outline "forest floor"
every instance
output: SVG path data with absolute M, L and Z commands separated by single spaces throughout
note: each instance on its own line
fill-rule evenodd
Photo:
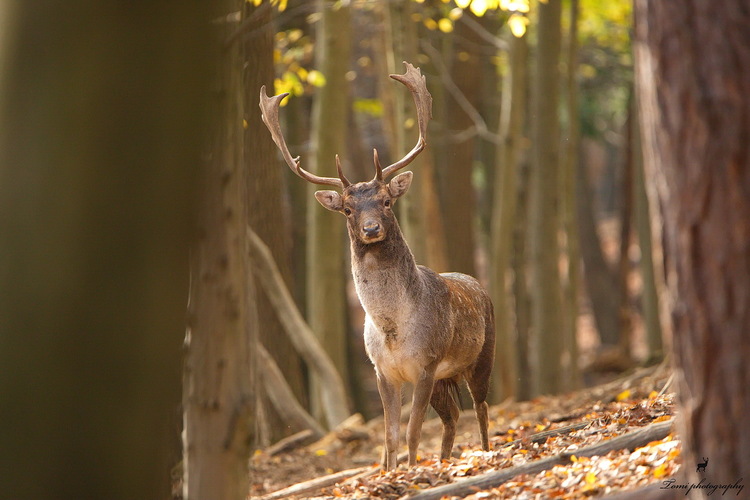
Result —
M 402 451 L 396 471 L 382 472 L 378 464 L 382 451 L 383 424 L 382 416 L 365 423 L 357 414 L 319 441 L 304 445 L 293 437 L 284 444 L 255 452 L 250 464 L 251 498 L 270 500 L 277 498 L 468 498 L 551 498 L 570 499 L 599 497 L 662 482 L 675 474 L 680 466 L 680 442 L 673 432 L 674 398 L 670 369 L 663 364 L 635 370 L 628 375 L 602 385 L 554 397 L 541 397 L 525 402 L 507 402 L 490 408 L 490 452 L 481 451 L 474 411 L 463 411 L 459 420 L 453 456 L 450 460 L 439 461 L 441 424 L 438 418 L 428 418 L 424 423 L 419 450 L 421 455 L 416 466 L 408 467 Z M 405 421 L 408 413 L 402 412 L 401 444 L 404 451 Z

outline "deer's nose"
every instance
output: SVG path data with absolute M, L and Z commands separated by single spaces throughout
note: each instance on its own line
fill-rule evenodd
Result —
M 380 224 L 374 221 L 367 221 L 363 227 L 363 231 L 366 236 L 369 237 L 377 236 L 380 230 Z

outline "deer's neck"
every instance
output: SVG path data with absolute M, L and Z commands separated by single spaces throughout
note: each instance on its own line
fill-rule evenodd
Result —
M 352 270 L 356 290 L 363 307 L 368 314 L 375 315 L 383 311 L 398 309 L 409 298 L 416 296 L 421 288 L 420 274 L 413 256 L 399 229 L 390 232 L 384 240 L 371 244 L 363 244 L 354 235 L 350 235 L 352 254 Z

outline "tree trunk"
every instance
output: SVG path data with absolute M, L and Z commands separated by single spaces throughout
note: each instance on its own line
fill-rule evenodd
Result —
M 633 179 L 634 161 L 632 123 L 634 118 L 631 105 L 624 126 L 625 148 L 620 179 L 620 232 L 618 274 L 618 295 L 619 301 L 618 316 L 619 346 L 622 356 L 627 360 L 631 359 L 632 311 L 630 303 L 628 282 L 631 269 L 629 251 L 631 241 L 633 204 Z
M 517 216 L 514 225 L 512 241 L 513 247 L 511 262 L 514 276 L 513 287 L 513 294 L 515 301 L 515 312 L 517 336 L 517 369 L 516 373 L 517 381 L 517 401 L 523 401 L 531 399 L 533 391 L 532 384 L 531 351 L 531 297 L 529 287 L 529 252 L 528 248 L 529 230 L 528 223 L 529 219 L 530 169 L 528 162 L 524 162 L 519 166 L 518 187 L 518 199 Z
M 619 343 L 618 298 L 618 290 L 616 276 L 604 256 L 601 241 L 597 231 L 597 221 L 594 211 L 593 190 L 589 183 L 584 165 L 579 163 L 576 169 L 576 208 L 579 224 L 579 238 L 581 255 L 583 266 L 583 278 L 585 283 L 601 344 L 605 346 L 615 346 Z
M 290 258 L 291 236 L 289 216 L 290 210 L 285 201 L 285 185 L 283 175 L 287 168 L 278 158 L 276 146 L 262 122 L 258 106 L 258 91 L 263 84 L 272 89 L 274 80 L 273 57 L 275 31 L 271 22 L 271 9 L 266 4 L 256 8 L 250 3 L 245 3 L 246 34 L 243 40 L 245 64 L 244 78 L 245 104 L 244 121 L 247 125 L 244 134 L 244 150 L 248 179 L 248 217 L 250 225 L 272 251 L 287 287 L 293 287 Z M 307 392 L 302 374 L 301 361 L 284 331 L 263 290 L 255 284 L 258 291 L 258 315 L 260 340 L 284 374 L 286 379 L 298 399 L 304 402 Z M 278 440 L 286 434 L 287 430 L 281 419 L 271 419 L 272 440 Z
M 321 341 L 343 379 L 348 381 L 347 332 L 346 322 L 347 306 L 345 288 L 346 280 L 344 222 L 342 216 L 323 209 L 312 194 L 321 187 L 311 186 L 308 192 L 308 279 L 307 304 L 308 322 Z M 320 0 L 319 11 L 323 13 L 318 26 L 317 42 L 317 65 L 326 77 L 326 85 L 319 89 L 313 107 L 313 154 L 310 170 L 319 175 L 336 177 L 335 155 L 340 154 L 343 168 L 347 170 L 347 128 L 349 85 L 346 79 L 350 56 L 350 7 L 343 5 L 333 8 L 328 3 Z M 315 383 L 312 392 L 314 416 L 321 419 L 323 412 L 319 398 L 319 391 Z
M 450 233 L 450 240 L 458 243 L 447 246 L 448 261 L 452 271 L 475 275 L 474 253 L 476 244 L 474 235 L 476 198 L 472 183 L 473 164 L 475 155 L 475 134 L 450 145 L 448 151 L 443 176 L 443 213 L 446 226 Z M 456 24 L 453 39 L 453 57 L 450 71 L 452 80 L 471 105 L 476 108 L 479 101 L 480 77 L 480 57 L 473 49 L 476 44 L 481 44 L 481 38 L 463 22 Z M 473 127 L 473 121 L 454 97 L 449 96 L 447 102 L 447 115 L 445 126 L 455 133 L 461 133 Z M 475 17 L 469 12 L 464 12 L 464 16 Z
M 243 498 L 248 492 L 247 463 L 250 437 L 247 423 L 253 386 L 250 352 L 251 336 L 258 337 L 254 287 L 246 249 L 247 203 L 247 174 L 243 157 L 243 128 L 242 43 L 235 42 L 223 48 L 222 56 L 217 58 L 217 91 L 212 100 L 213 122 L 210 139 L 210 157 L 202 184 L 204 188 L 199 218 L 199 240 L 193 255 L 192 276 L 183 388 L 184 427 L 183 432 L 183 497 L 188 500 Z M 226 40 L 239 24 L 227 22 L 219 26 L 216 34 L 220 42 Z M 241 10 L 242 2 L 234 1 L 229 10 Z
M 534 136 L 531 211 L 531 239 L 533 314 L 532 325 L 536 340 L 537 370 L 537 392 L 555 394 L 562 389 L 561 357 L 563 345 L 562 338 L 563 324 L 561 320 L 561 286 L 558 262 L 559 258 L 558 231 L 560 227 L 559 202 L 560 163 L 558 109 L 559 60 L 561 37 L 561 0 L 550 0 L 539 5 L 538 41 L 534 103 Z
M 168 498 L 170 468 L 179 458 L 180 347 L 183 335 L 188 281 L 188 252 L 192 231 L 192 206 L 198 172 L 209 64 L 208 3 L 160 2 L 120 3 L 71 0 L 62 7 L 58 2 L 5 1 L 0 6 L 0 255 L 0 404 L 2 414 L 0 480 L 3 498 Z
M 643 148 L 652 208 L 662 205 L 675 364 L 678 377 L 681 431 L 688 480 L 697 483 L 703 477 L 716 484 L 732 484 L 750 475 L 750 428 L 745 421 L 750 411 L 750 370 L 746 369 L 750 353 L 750 279 L 750 100 L 750 79 L 746 78 L 750 60 L 750 13 L 742 2 L 707 3 L 692 0 L 677 3 L 636 1 L 637 69 L 643 127 Z M 693 465 L 706 457 L 710 461 L 705 473 L 697 473 Z M 697 498 L 703 494 L 696 489 L 690 494 Z
M 527 79 L 527 41 L 525 36 L 517 38 L 513 35 L 510 40 L 509 71 L 504 81 L 500 123 L 503 140 L 498 158 L 497 171 L 495 175 L 495 190 L 491 229 L 491 282 L 492 298 L 495 310 L 496 340 L 496 365 L 501 383 L 493 385 L 494 398 L 496 402 L 516 395 L 517 364 L 516 325 L 512 311 L 513 303 L 509 275 L 513 245 L 514 225 L 518 203 L 518 170 L 521 162 L 522 142 L 524 138 Z
M 561 183 L 562 225 L 565 235 L 565 253 L 567 267 L 562 285 L 563 299 L 562 303 L 564 326 L 564 349 L 567 361 L 564 365 L 565 381 L 568 389 L 578 388 L 581 383 L 581 374 L 578 362 L 577 322 L 579 314 L 580 266 L 581 261 L 576 203 L 576 182 L 579 160 L 580 136 L 580 123 L 578 105 L 578 85 L 576 77 L 578 73 L 578 28 L 579 0 L 570 0 L 570 29 L 568 37 L 567 58 L 566 101 L 568 125 L 567 136 L 565 141 L 563 178 Z
M 634 95 L 633 105 L 635 109 L 632 123 L 634 166 L 634 213 L 636 229 L 640 250 L 640 258 L 639 267 L 642 279 L 641 304 L 641 311 L 645 330 L 648 353 L 647 363 L 655 363 L 661 360 L 664 355 L 661 323 L 659 313 L 660 309 L 659 304 L 660 290 L 664 289 L 663 273 L 657 273 L 655 263 L 655 250 L 652 238 L 652 221 L 648 203 L 644 170 L 643 154 L 640 137 L 641 133 L 638 116 L 637 96 Z

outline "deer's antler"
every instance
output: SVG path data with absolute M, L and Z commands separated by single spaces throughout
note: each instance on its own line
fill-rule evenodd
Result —
M 265 85 L 260 88 L 260 100 L 259 104 L 261 111 L 263 121 L 269 130 L 275 143 L 280 150 L 289 168 L 300 177 L 314 184 L 327 185 L 342 189 L 348 186 L 350 183 L 343 174 L 338 156 L 336 156 L 336 162 L 339 178 L 321 177 L 306 171 L 300 167 L 300 161 L 299 157 L 293 158 L 287 146 L 280 127 L 279 120 L 279 109 L 280 101 L 290 94 L 285 93 L 270 97 L 266 93 Z
M 397 162 L 390 165 L 382 170 L 382 178 L 385 178 L 412 162 L 426 146 L 426 134 L 428 121 L 432 116 L 432 98 L 426 86 L 426 81 L 419 68 L 416 68 L 411 64 L 405 61 L 406 69 L 406 73 L 402 75 L 391 74 L 391 78 L 405 85 L 412 93 L 417 110 L 417 116 L 419 128 L 419 138 L 417 143 L 413 149 L 403 158 Z M 377 173 L 380 173 L 379 169 L 376 167 Z

